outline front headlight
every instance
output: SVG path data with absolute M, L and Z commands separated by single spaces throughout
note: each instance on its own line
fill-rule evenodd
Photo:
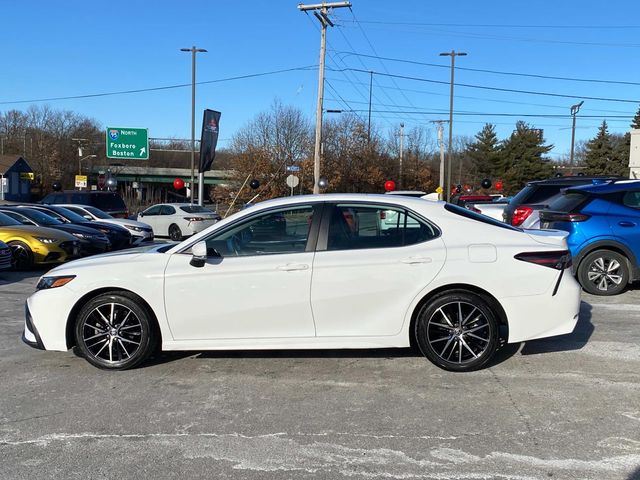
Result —
M 41 290 L 55 288 L 60 287 L 65 285 L 74 279 L 76 275 L 68 275 L 66 276 L 51 276 L 49 277 L 45 276 L 40 279 L 36 287 L 36 290 Z
M 71 234 L 80 239 L 87 240 L 95 239 L 96 237 L 96 235 L 91 234 L 77 233 L 73 233 Z
M 124 224 L 123 226 L 128 229 L 134 231 L 138 232 L 142 232 L 144 230 L 140 227 L 131 225 Z
M 53 238 L 45 237 L 33 237 L 40 242 L 44 244 L 51 244 L 56 243 L 57 240 Z

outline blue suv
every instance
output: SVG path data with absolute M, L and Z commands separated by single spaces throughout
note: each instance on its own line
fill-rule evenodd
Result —
M 584 290 L 594 295 L 614 295 L 623 291 L 629 283 L 640 279 L 640 180 L 621 180 L 601 184 L 572 187 L 565 190 L 562 196 L 551 203 L 548 208 L 540 213 L 541 227 L 569 231 L 567 240 L 569 248 L 573 257 L 574 271 Z

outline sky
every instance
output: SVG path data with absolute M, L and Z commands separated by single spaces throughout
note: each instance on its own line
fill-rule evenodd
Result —
M 438 54 L 454 50 L 468 55 L 456 58 L 453 135 L 474 136 L 487 121 L 495 124 L 500 138 L 508 137 L 519 118 L 542 130 L 548 143 L 555 145 L 550 154 L 555 159 L 569 153 L 571 133 L 570 106 L 585 100 L 577 118 L 576 141 L 594 136 L 600 123 L 606 119 L 612 132 L 624 133 L 640 104 L 640 2 L 611 0 L 605 3 L 588 0 L 517 2 L 501 0 L 486 2 L 459 0 L 455 2 L 352 0 L 352 8 L 335 9 L 330 16 L 335 26 L 327 30 L 325 109 L 352 111 L 367 121 L 370 71 L 374 71 L 372 89 L 372 123 L 384 135 L 397 132 L 402 122 L 407 130 L 415 126 L 429 126 L 435 143 L 433 120 L 449 118 L 450 58 Z M 319 20 L 298 10 L 296 1 L 166 1 L 112 0 L 108 2 L 85 1 L 0 0 L 0 111 L 45 104 L 56 109 L 71 110 L 94 119 L 104 127 L 147 127 L 151 138 L 191 138 L 191 54 L 179 50 L 195 46 L 209 50 L 197 56 L 197 84 L 196 105 L 196 139 L 200 131 L 204 108 L 222 111 L 219 147 L 228 146 L 233 134 L 261 112 L 269 110 L 275 100 L 299 108 L 313 121 L 316 105 L 320 37 Z M 61 98 L 175 86 L 160 90 L 80 98 Z

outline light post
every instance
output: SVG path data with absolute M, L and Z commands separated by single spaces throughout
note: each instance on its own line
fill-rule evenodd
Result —
M 572 116 L 572 130 L 571 141 L 570 160 L 570 164 L 573 165 L 574 155 L 575 130 L 576 126 L 576 116 L 584 102 L 585 101 L 581 101 L 581 102 L 577 104 L 570 107 L 570 112 Z
M 195 172 L 195 96 L 196 74 L 196 53 L 204 53 L 208 51 L 206 49 L 196 48 L 196 46 L 192 46 L 191 48 L 181 48 L 180 50 L 184 52 L 191 52 L 192 56 L 192 98 L 191 105 L 192 109 L 191 124 L 191 168 L 190 201 L 193 205 L 194 194 Z M 202 205 L 202 196 L 200 193 L 199 198 L 199 205 Z M 199 185 L 199 194 L 202 186 L 203 185 Z
M 451 70 L 450 93 L 450 105 L 449 128 L 448 151 L 447 185 L 446 188 L 447 194 L 446 198 L 448 203 L 450 201 L 451 187 L 452 153 L 452 139 L 453 117 L 454 86 L 455 56 L 465 56 L 468 54 L 464 52 L 457 52 L 453 50 L 450 52 L 440 53 L 440 56 L 451 56 Z M 462 160 L 461 158 L 459 168 L 459 175 L 458 184 L 460 181 L 462 170 Z
M 82 161 L 83 161 L 90 158 L 95 158 L 98 156 L 94 154 L 92 155 L 88 155 L 84 157 L 79 157 L 79 162 L 78 167 L 79 165 L 78 171 L 78 175 L 82 175 L 81 170 L 81 165 Z

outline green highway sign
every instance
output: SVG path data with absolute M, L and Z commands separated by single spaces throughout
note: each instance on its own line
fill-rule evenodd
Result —
M 148 133 L 148 129 L 136 128 L 129 128 L 107 127 L 106 132 L 106 157 L 114 159 L 119 158 L 123 158 L 143 160 L 148 160 L 149 156 Z

